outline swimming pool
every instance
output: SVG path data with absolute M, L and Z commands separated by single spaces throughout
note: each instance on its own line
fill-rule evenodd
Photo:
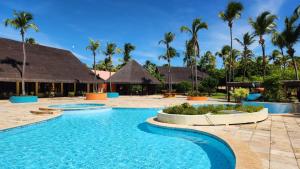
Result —
M 213 136 L 207 134 L 188 131 L 163 128 L 156 127 L 143 122 L 148 118 L 157 115 L 158 109 L 133 109 L 117 108 L 108 110 L 95 110 L 73 111 L 65 112 L 63 116 L 53 120 L 25 127 L 0 132 L 0 166 L 5 168 L 21 169 L 25 168 L 30 169 L 56 168 L 60 169 L 71 168 L 93 169 L 97 168 L 106 169 L 177 169 L 182 169 L 186 168 L 191 169 L 233 169 L 235 166 L 235 157 L 231 150 L 224 142 Z
M 77 110 L 92 109 L 103 107 L 105 104 L 89 103 L 80 103 L 76 104 L 62 104 L 54 105 L 50 105 L 49 108 L 55 108 L 65 110 Z
M 293 111 L 293 107 L 292 103 L 287 103 L 271 102 L 255 102 L 247 101 L 243 101 L 242 103 L 243 105 L 258 106 L 263 106 L 264 108 L 268 108 L 268 112 L 271 114 L 283 114 L 295 112 Z

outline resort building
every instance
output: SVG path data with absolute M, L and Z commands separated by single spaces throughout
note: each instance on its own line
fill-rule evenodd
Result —
M 191 69 L 187 67 L 171 67 L 171 71 L 170 73 L 171 79 L 171 83 L 173 84 L 177 84 L 184 81 L 191 82 L 192 82 L 193 78 Z M 164 79 L 165 83 L 167 83 L 168 79 L 168 67 L 166 66 L 162 66 L 157 68 L 160 74 Z M 198 70 L 197 73 L 197 79 L 201 81 L 203 79 L 208 76 L 207 74 Z
M 113 90 L 123 95 L 137 95 L 152 94 L 156 93 L 156 85 L 158 85 L 162 83 L 154 77 L 137 62 L 135 60 L 131 60 L 125 65 L 109 79 L 105 82 L 107 82 L 111 81 L 113 85 Z
M 81 95 L 92 90 L 93 89 L 94 75 L 85 64 L 84 64 L 69 51 L 40 45 L 31 45 L 27 44 L 26 47 L 27 61 L 26 65 L 25 78 L 26 94 L 31 95 L 36 95 L 40 97 L 59 96 L 68 96 Z M 8 39 L 0 38 L 0 98 L 7 98 L 13 95 L 19 95 L 21 92 L 21 78 L 23 59 L 22 43 L 21 42 Z M 104 80 L 97 78 L 97 83 L 104 83 Z
M 102 92 L 106 92 L 108 91 L 107 88 L 108 87 L 107 82 L 109 81 L 107 81 L 114 73 L 115 75 L 115 72 L 111 72 L 111 76 L 110 73 L 109 71 L 97 70 L 96 71 L 92 70 L 90 71 L 95 72 L 96 72 L 96 74 L 99 78 L 104 80 L 106 82 L 104 83 L 99 83 L 98 86 L 98 91 Z

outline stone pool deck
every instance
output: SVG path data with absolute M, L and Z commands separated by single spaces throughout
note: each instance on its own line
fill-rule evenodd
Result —
M 236 140 L 237 144 L 241 143 L 245 149 L 249 149 L 255 153 L 261 159 L 262 169 L 300 169 L 300 116 L 292 116 L 270 115 L 268 119 L 262 122 L 255 124 L 236 125 L 224 126 L 193 126 L 197 129 L 221 135 Z M 62 114 L 46 115 L 35 115 L 28 112 L 31 110 L 36 110 L 40 107 L 46 107 L 55 104 L 80 103 L 102 103 L 112 107 L 135 107 L 141 108 L 154 107 L 158 108 L 187 102 L 195 104 L 200 103 L 207 104 L 211 103 L 215 104 L 220 103 L 225 103 L 225 101 L 216 99 L 211 99 L 205 102 L 187 101 L 185 96 L 179 96 L 175 98 L 171 98 L 165 99 L 157 95 L 155 96 L 123 96 L 119 98 L 102 101 L 87 101 L 80 97 L 70 98 L 61 98 L 39 99 L 39 103 L 25 104 L 12 104 L 5 100 L 0 101 L 0 130 L 11 128 L 45 120 L 59 116 Z

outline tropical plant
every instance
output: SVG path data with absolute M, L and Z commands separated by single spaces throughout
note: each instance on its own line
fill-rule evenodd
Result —
M 263 94 L 265 100 L 268 101 L 283 101 L 284 95 L 281 79 L 279 75 L 272 75 L 274 76 L 269 76 L 265 78 L 262 84 L 264 86 L 265 90 Z
M 225 70 L 225 82 L 227 82 L 228 78 L 228 71 L 227 66 L 228 68 L 228 63 L 227 61 L 230 55 L 231 47 L 227 45 L 226 45 L 222 47 L 221 51 L 215 53 L 217 54 L 214 55 L 217 55 L 222 58 L 223 64 L 223 66 Z
M 205 93 L 206 91 L 210 97 L 212 93 L 215 92 L 219 82 L 218 80 L 209 76 L 210 77 L 205 78 L 201 81 L 201 85 Z
M 219 13 L 219 17 L 225 22 L 227 22 L 230 30 L 230 53 L 232 53 L 233 47 L 233 37 L 232 33 L 233 21 L 240 18 L 242 10 L 243 10 L 243 5 L 239 2 L 232 1 L 228 3 L 226 10 Z M 231 75 L 231 68 L 229 65 L 229 79 L 227 80 L 231 81 L 231 77 L 233 79 Z
M 156 64 L 155 64 L 148 60 L 146 60 L 145 64 L 143 66 L 149 73 L 160 81 L 161 81 L 162 83 L 163 79 L 161 75 L 158 71 Z
M 171 74 L 171 59 L 175 57 L 179 57 L 179 55 L 176 50 L 176 49 L 170 46 L 170 44 L 175 38 L 175 34 L 171 33 L 173 32 L 171 32 L 165 33 L 164 38 L 164 39 L 159 41 L 159 44 L 164 44 L 166 47 L 166 53 L 160 56 L 159 55 L 159 59 L 163 59 L 167 61 L 168 63 L 168 89 L 170 93 L 172 91 Z
M 206 72 L 211 75 L 215 71 L 216 67 L 216 59 L 215 55 L 214 55 L 209 51 L 207 51 L 201 58 L 199 62 L 199 66 L 200 70 L 204 71 L 205 72 Z
M 25 42 L 25 34 L 28 29 L 32 29 L 36 31 L 37 33 L 38 29 L 37 24 L 33 23 L 33 15 L 30 13 L 22 11 L 20 12 L 14 11 L 13 16 L 13 18 L 7 19 L 5 21 L 5 26 L 10 26 L 18 30 L 20 30 L 21 37 L 22 39 L 23 57 L 23 62 L 21 78 L 22 78 L 22 95 L 24 95 L 26 94 L 25 89 L 25 83 L 24 79 L 25 75 L 26 59 L 27 61 Z
M 130 53 L 134 50 L 135 50 L 135 46 L 130 43 L 125 43 L 123 53 L 124 57 L 123 55 L 123 65 L 124 65 L 128 62 L 130 61 L 131 57 Z
M 185 46 L 186 49 L 185 49 L 183 61 L 187 68 L 188 66 L 189 70 L 190 68 L 191 74 L 192 79 L 194 76 L 193 69 L 195 64 L 194 53 L 193 46 L 193 42 L 189 40 L 190 41 L 186 41 Z M 191 90 L 194 90 L 194 79 L 192 82 L 192 86 Z
M 234 39 L 243 47 L 242 60 L 241 62 L 243 66 L 243 82 L 246 74 L 246 73 L 249 61 L 250 60 L 251 62 L 251 58 L 253 55 L 252 51 L 249 48 L 249 46 L 255 42 L 254 37 L 254 35 L 252 35 L 248 32 L 244 34 L 242 39 L 241 40 L 237 38 Z
M 246 98 L 249 93 L 249 89 L 242 88 L 238 88 L 234 90 L 232 94 L 233 97 L 235 98 L 236 102 L 240 102 L 242 99 Z
M 266 73 L 267 60 L 265 52 L 265 40 L 263 36 L 274 32 L 276 27 L 276 23 L 274 22 L 277 17 L 276 15 L 272 15 L 270 12 L 266 11 L 257 16 L 256 20 L 252 20 L 254 19 L 250 18 L 249 21 L 250 24 L 254 30 L 254 35 L 259 37 L 259 44 L 260 44 L 262 49 L 263 67 L 263 77 L 265 77 Z
M 113 64 L 112 59 L 113 55 L 121 53 L 121 49 L 117 48 L 117 45 L 114 43 L 107 43 L 106 50 L 103 52 L 106 57 L 107 57 L 106 59 L 106 63 L 110 74 L 108 75 L 111 77 L 113 66 Z M 111 78 L 109 78 L 110 90 L 111 93 L 112 91 L 112 85 Z
M 34 38 L 26 38 L 25 41 L 26 44 L 34 45 L 37 44 Z
M 208 29 L 208 27 L 207 23 L 203 22 L 202 22 L 200 18 L 195 18 L 193 22 L 191 28 L 190 28 L 187 26 L 182 26 L 181 28 L 181 32 L 186 32 L 190 34 L 191 38 L 190 42 L 192 45 L 194 57 L 193 59 L 195 63 L 195 68 L 194 66 L 195 72 L 195 78 L 194 76 L 195 82 L 195 87 L 197 91 L 198 89 L 198 76 L 197 61 L 197 57 L 199 57 L 200 50 L 198 38 L 198 32 L 202 29 Z
M 93 92 L 96 92 L 97 90 L 97 84 L 96 79 L 97 81 L 96 65 L 96 55 L 99 51 L 100 46 L 100 42 L 98 40 L 96 41 L 92 39 L 89 39 L 89 44 L 86 48 L 86 50 L 90 50 L 92 52 L 93 56 L 93 63 L 94 75 L 94 79 Z
M 192 85 L 191 82 L 185 81 L 183 81 L 175 85 L 176 92 L 182 93 L 186 93 L 192 89 Z
M 294 55 L 295 53 L 294 45 L 300 40 L 300 24 L 296 22 L 299 19 L 300 15 L 300 4 L 295 10 L 292 16 L 290 17 L 286 17 L 285 20 L 285 25 L 284 29 L 282 33 L 284 39 L 285 47 L 287 48 L 287 52 L 290 57 L 292 60 L 295 73 L 295 79 L 298 80 L 299 80 L 299 78 L 297 64 L 296 60 Z
M 278 47 L 280 50 L 281 55 L 284 56 L 284 54 L 283 50 L 285 46 L 285 42 L 284 38 L 282 34 L 276 31 L 274 33 L 273 31 L 272 38 L 271 40 L 273 45 Z
M 231 73 L 233 80 L 235 77 L 235 70 L 237 66 L 237 60 L 240 55 L 241 55 L 240 51 L 236 50 L 238 49 L 233 49 L 231 52 L 230 56 L 227 61 L 227 62 L 229 66 L 230 68 L 231 66 L 231 71 L 230 75 Z

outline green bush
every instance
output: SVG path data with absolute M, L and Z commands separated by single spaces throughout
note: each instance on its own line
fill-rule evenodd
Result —
M 188 94 L 188 96 L 204 96 L 204 94 L 198 91 L 189 91 Z
M 211 95 L 211 93 L 215 92 L 219 82 L 217 79 L 210 77 L 208 77 L 204 79 L 201 82 L 201 87 L 203 88 L 204 92 L 207 92 L 210 97 Z
M 75 96 L 75 92 L 68 92 L 68 96 L 70 97 L 74 97 Z
M 281 80 L 279 75 L 272 75 L 274 76 L 270 76 L 266 77 L 264 81 L 263 80 L 263 85 L 265 89 L 264 93 L 263 94 L 265 100 L 268 101 L 272 102 L 273 101 L 284 101 L 284 94 Z
M 191 82 L 183 81 L 184 82 L 180 82 L 180 83 L 175 85 L 174 88 L 176 91 L 177 92 L 182 93 L 186 93 L 192 89 L 192 85 Z
M 233 91 L 235 92 L 232 92 L 232 96 L 235 98 L 236 102 L 240 102 L 242 99 L 246 98 L 249 93 L 249 90 L 244 88 L 238 88 Z
M 163 109 L 164 114 L 165 113 L 172 114 L 191 115 L 201 115 L 209 113 L 214 114 L 226 114 L 225 110 L 234 110 L 242 112 L 250 113 L 259 111 L 264 108 L 260 106 L 253 106 L 233 105 L 211 105 L 195 107 L 187 103 L 183 103 L 183 104 L 170 107 Z

